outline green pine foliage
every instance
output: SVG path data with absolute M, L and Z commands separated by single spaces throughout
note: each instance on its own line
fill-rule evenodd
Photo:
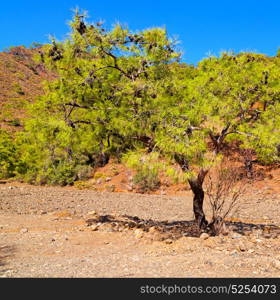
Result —
M 280 70 L 280 61 L 278 57 L 267 57 L 263 55 L 248 53 L 241 53 L 237 55 L 230 53 L 224 53 L 219 57 L 211 57 L 202 61 L 194 71 L 190 72 L 189 68 L 184 68 L 185 75 L 181 78 L 175 73 L 163 94 L 166 101 L 162 107 L 159 124 L 155 139 L 157 147 L 164 153 L 173 156 L 177 154 L 184 158 L 188 165 L 188 171 L 199 168 L 207 169 L 219 159 L 219 155 L 222 144 L 237 141 L 241 142 L 241 147 L 254 150 L 260 162 L 265 163 L 272 163 L 279 162 L 280 128 L 279 108 L 280 84 L 279 78 Z M 221 141 L 221 145 L 214 144 Z
M 18 171 L 29 181 L 35 183 L 70 184 L 79 178 L 79 169 L 94 167 L 100 164 L 100 157 L 119 156 L 127 150 L 147 146 L 151 140 L 147 133 L 152 131 L 152 120 L 147 124 L 147 119 L 155 118 L 155 113 L 159 100 L 155 101 L 160 83 L 168 77 L 168 63 L 177 60 L 180 54 L 174 50 L 174 42 L 167 37 L 166 29 L 154 28 L 135 33 L 120 24 L 115 25 L 112 30 L 106 31 L 101 24 L 87 24 L 84 16 L 77 12 L 71 24 L 72 31 L 69 38 L 61 44 L 53 40 L 51 44 L 44 47 L 37 57 L 58 74 L 58 78 L 45 84 L 46 95 L 42 97 L 30 107 L 30 113 L 33 117 L 26 122 L 25 129 L 18 139 L 22 149 L 22 160 L 24 167 Z
M 71 31 L 68 39 L 62 42 L 52 39 L 51 43 L 41 48 L 37 58 L 57 74 L 57 78 L 45 83 L 45 94 L 29 107 L 30 118 L 24 122 L 24 130 L 19 133 L 16 139 L 16 146 L 12 144 L 10 139 L 3 135 L 0 141 L 0 166 L 3 176 L 17 176 L 36 184 L 56 184 L 65 185 L 91 176 L 94 167 L 106 164 L 110 156 L 122 158 L 138 171 L 136 181 L 149 185 L 145 180 L 151 181 L 151 186 L 158 186 L 159 169 L 176 178 L 176 169 L 171 170 L 175 163 L 179 163 L 184 173 L 184 181 L 196 177 L 200 170 L 207 170 L 221 158 L 222 146 L 226 143 L 238 142 L 242 148 L 254 150 L 260 162 L 269 164 L 279 162 L 280 142 L 280 55 L 273 57 L 252 53 L 223 53 L 218 57 L 209 57 L 201 61 L 197 67 L 179 62 L 180 54 L 177 48 L 176 40 L 170 38 L 165 28 L 153 28 L 132 33 L 125 25 L 117 24 L 110 30 L 106 30 L 101 23 L 87 23 L 85 15 L 77 11 L 70 25 Z M 14 147 L 18 150 L 17 165 L 13 161 Z M 160 167 L 161 161 L 165 161 L 165 168 Z M 143 157 L 147 158 L 148 163 L 143 163 Z

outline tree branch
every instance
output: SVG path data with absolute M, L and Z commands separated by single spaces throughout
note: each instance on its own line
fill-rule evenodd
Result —
M 101 48 L 101 49 L 104 53 L 112 58 L 113 58 L 114 62 L 114 66 L 106 66 L 109 68 L 114 68 L 118 70 L 124 75 L 128 78 L 131 79 L 133 79 L 133 77 L 127 74 L 128 73 L 123 70 L 118 66 L 117 57 L 110 52 L 106 51 L 103 47 L 102 45 Z
M 90 107 L 89 106 L 81 105 L 80 105 L 75 102 L 68 102 L 70 103 L 66 103 L 63 105 L 70 106 L 80 108 L 86 109 L 90 109 Z

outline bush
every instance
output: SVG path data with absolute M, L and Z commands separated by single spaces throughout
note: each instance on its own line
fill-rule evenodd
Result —
M 70 162 L 65 160 L 66 161 L 53 162 L 43 168 L 33 169 L 28 169 L 23 172 L 20 177 L 25 181 L 29 183 L 42 185 L 46 184 L 63 186 L 68 185 L 72 185 L 76 180 L 80 180 L 79 181 L 88 179 L 91 175 L 92 169 L 90 166 L 84 165 L 78 165 L 74 162 Z
M 87 165 L 79 165 L 75 167 L 75 172 L 77 176 L 77 179 L 80 180 L 86 180 L 92 177 L 93 169 L 91 166 Z
M 2 179 L 15 176 L 15 171 L 17 159 L 16 161 L 16 147 L 13 141 L 11 136 L 6 132 L 2 130 L 0 130 L 0 179 Z
M 25 122 L 25 131 L 18 133 L 17 141 L 21 156 L 21 160 L 16 169 L 18 176 L 29 183 L 37 184 L 66 185 L 72 184 L 77 180 L 84 180 L 91 177 L 93 169 L 88 160 L 89 153 L 94 151 L 91 145 L 86 143 L 87 136 L 82 136 L 59 120 L 55 120 L 51 118 L 44 120 L 33 118 Z
M 160 186 L 159 172 L 164 169 L 164 164 L 160 162 L 160 158 L 159 153 L 155 152 L 148 153 L 148 154 L 142 151 L 132 151 L 127 153 L 123 156 L 123 160 L 126 165 L 130 167 L 136 171 L 136 173 L 133 177 L 133 182 L 137 187 L 137 191 L 142 193 L 157 190 Z
M 137 191 L 144 193 L 149 191 L 153 191 L 159 188 L 160 184 L 159 173 L 157 169 L 152 167 L 145 166 L 143 167 L 138 169 L 137 173 L 135 174 L 133 178 L 133 183 L 138 186 L 137 187 Z
M 211 208 L 212 214 L 212 218 L 209 227 L 213 235 L 218 235 L 225 230 L 225 219 L 231 215 L 238 210 L 238 205 L 241 197 L 244 195 L 247 185 L 244 181 L 241 182 L 239 174 L 236 168 L 230 166 L 228 162 L 223 161 L 221 165 L 214 171 L 213 169 L 208 175 L 208 177 L 205 183 L 205 191 Z

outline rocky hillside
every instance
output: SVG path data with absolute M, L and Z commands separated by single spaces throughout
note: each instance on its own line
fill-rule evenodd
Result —
M 28 49 L 23 46 L 16 47 L 13 47 L 4 52 L 0 53 L 0 127 L 4 127 L 13 130 L 21 126 L 21 120 L 25 115 L 25 105 L 30 102 L 43 93 L 42 82 L 47 79 L 54 77 L 54 75 L 47 72 L 43 65 L 35 62 L 34 59 L 34 55 L 38 52 L 38 48 L 32 49 Z

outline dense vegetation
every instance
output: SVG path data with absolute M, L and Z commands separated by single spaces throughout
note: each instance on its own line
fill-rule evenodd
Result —
M 51 44 L 42 47 L 37 58 L 58 75 L 57 79 L 45 83 L 46 95 L 39 98 L 29 109 L 32 117 L 25 121 L 24 128 L 13 140 L 3 131 L 0 135 L 0 177 L 16 176 L 34 184 L 56 184 L 65 185 L 89 177 L 93 167 L 105 165 L 112 156 L 124 161 L 138 170 L 136 181 L 142 176 L 147 177 L 143 189 L 149 184 L 155 189 L 159 183 L 157 177 L 160 169 L 171 175 L 176 175 L 175 166 L 180 165 L 185 182 L 189 184 L 194 194 L 194 211 L 196 220 L 201 228 L 207 226 L 203 208 L 204 191 L 203 182 L 210 168 L 221 159 L 223 146 L 234 143 L 255 154 L 258 162 L 265 164 L 280 162 L 280 56 L 268 57 L 264 55 L 252 53 L 224 53 L 219 57 L 210 57 L 203 60 L 196 67 L 180 62 L 180 54 L 176 47 L 176 41 L 169 38 L 165 29 L 154 28 L 135 33 L 120 24 L 115 25 L 112 30 L 105 30 L 101 23 L 89 24 L 85 21 L 85 17 L 77 12 L 71 24 L 71 35 L 65 42 L 59 42 L 52 40 Z

